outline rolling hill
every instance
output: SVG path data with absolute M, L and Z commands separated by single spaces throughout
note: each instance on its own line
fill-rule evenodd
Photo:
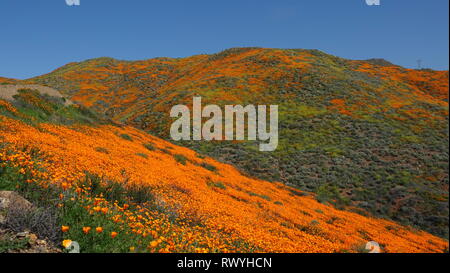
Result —
M 201 95 L 205 104 L 227 105 L 232 104 L 278 104 L 280 111 L 280 143 L 277 150 L 271 153 L 259 153 L 256 142 L 176 142 L 219 161 L 233 164 L 244 174 L 263 180 L 280 181 L 299 190 L 317 193 L 317 200 L 340 208 L 385 218 L 426 230 L 436 235 L 448 238 L 448 71 L 418 70 L 402 68 L 380 59 L 361 61 L 343 59 L 315 50 L 291 49 L 235 48 L 211 55 L 200 55 L 184 58 L 158 58 L 141 61 L 122 61 L 109 58 L 100 58 L 66 65 L 48 74 L 24 81 L 24 83 L 45 85 L 58 90 L 75 102 L 121 123 L 144 130 L 169 141 L 170 109 L 175 104 L 191 104 L 193 95 Z
M 317 202 L 313 194 L 295 189 L 278 182 L 270 182 L 246 177 L 233 167 L 158 138 L 133 127 L 110 121 L 77 104 L 66 104 L 61 97 L 44 94 L 32 89 L 19 89 L 17 95 L 8 101 L 0 99 L 0 190 L 15 190 L 23 194 L 41 208 L 39 218 L 33 218 L 33 232 L 48 234 L 57 242 L 69 243 L 73 240 L 79 242 L 82 252 L 362 252 L 367 241 L 379 241 L 383 252 L 448 252 L 448 241 L 424 232 L 400 225 L 391 221 L 364 216 Z M 17 225 L 22 216 L 16 215 L 11 221 Z

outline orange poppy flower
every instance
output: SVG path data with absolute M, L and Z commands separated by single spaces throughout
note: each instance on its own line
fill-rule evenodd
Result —
M 88 234 L 90 232 L 91 228 L 92 227 L 83 227 L 82 229 L 85 234 Z
M 65 232 L 69 231 L 70 227 L 68 226 L 62 226 L 61 229 L 62 232 Z

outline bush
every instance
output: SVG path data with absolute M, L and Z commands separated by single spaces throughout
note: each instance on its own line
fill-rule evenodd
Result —
M 140 205 L 145 203 L 152 202 L 154 198 L 150 187 L 141 185 L 134 184 L 128 185 L 126 181 L 122 183 L 102 178 L 97 175 L 86 172 L 84 180 L 79 183 L 90 188 L 90 196 L 96 196 L 103 195 L 105 199 L 112 202 L 116 201 L 120 204 L 130 203 L 130 201 Z
M 214 166 L 205 162 L 204 162 L 199 165 L 206 169 L 212 172 L 216 172 L 217 170 L 218 169 Z
M 148 159 L 148 155 L 143 153 L 136 153 L 136 155 L 142 157 L 146 159 Z
M 61 235 L 59 221 L 59 213 L 55 207 L 38 208 L 30 210 L 26 210 L 12 207 L 8 212 L 4 225 L 6 228 L 18 233 L 27 230 L 35 234 L 40 238 L 44 238 L 49 240 L 57 244 L 61 241 Z
M 121 134 L 120 137 L 126 140 L 131 141 L 133 140 L 131 136 L 127 134 Z
M 187 159 L 184 155 L 179 154 L 175 154 L 174 157 L 174 158 L 177 162 L 181 164 L 186 165 Z
M 219 181 L 220 182 L 209 181 L 211 182 L 209 182 L 206 184 L 210 187 L 213 187 L 222 189 L 226 189 L 226 187 L 223 183 Z
M 156 149 L 154 145 L 151 143 L 150 143 L 143 144 L 144 147 L 150 151 L 154 151 Z

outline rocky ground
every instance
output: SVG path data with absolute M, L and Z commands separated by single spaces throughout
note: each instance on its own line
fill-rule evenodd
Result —
M 58 253 L 62 251 L 59 248 L 55 247 L 53 243 L 45 238 L 40 238 L 35 234 L 27 230 L 25 230 L 18 232 L 17 227 L 15 230 L 10 227 L 8 219 L 10 216 L 9 214 L 13 209 L 15 213 L 20 210 L 27 214 L 34 209 L 32 204 L 15 192 L 7 191 L 0 191 L 0 253 Z
M 27 231 L 22 232 L 18 233 L 13 232 L 7 229 L 0 229 L 0 253 L 58 253 L 62 252 L 51 243 L 46 240 L 41 240 L 34 234 Z

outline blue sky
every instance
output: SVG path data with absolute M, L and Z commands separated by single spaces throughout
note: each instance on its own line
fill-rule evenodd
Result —
M 448 31 L 448 0 L 381 0 L 381 6 L 367 6 L 364 0 L 168 0 L 81 0 L 81 6 L 67 6 L 64 0 L 0 0 L 0 77 L 25 78 L 47 73 L 69 62 L 105 56 L 128 60 L 146 59 L 160 56 L 183 57 L 197 54 L 218 52 L 227 48 L 253 46 L 277 48 L 296 48 L 319 49 L 331 54 L 350 59 L 384 58 L 394 63 L 407 67 L 417 67 L 417 59 L 423 60 L 423 66 L 439 70 L 447 70 L 449 56 Z

